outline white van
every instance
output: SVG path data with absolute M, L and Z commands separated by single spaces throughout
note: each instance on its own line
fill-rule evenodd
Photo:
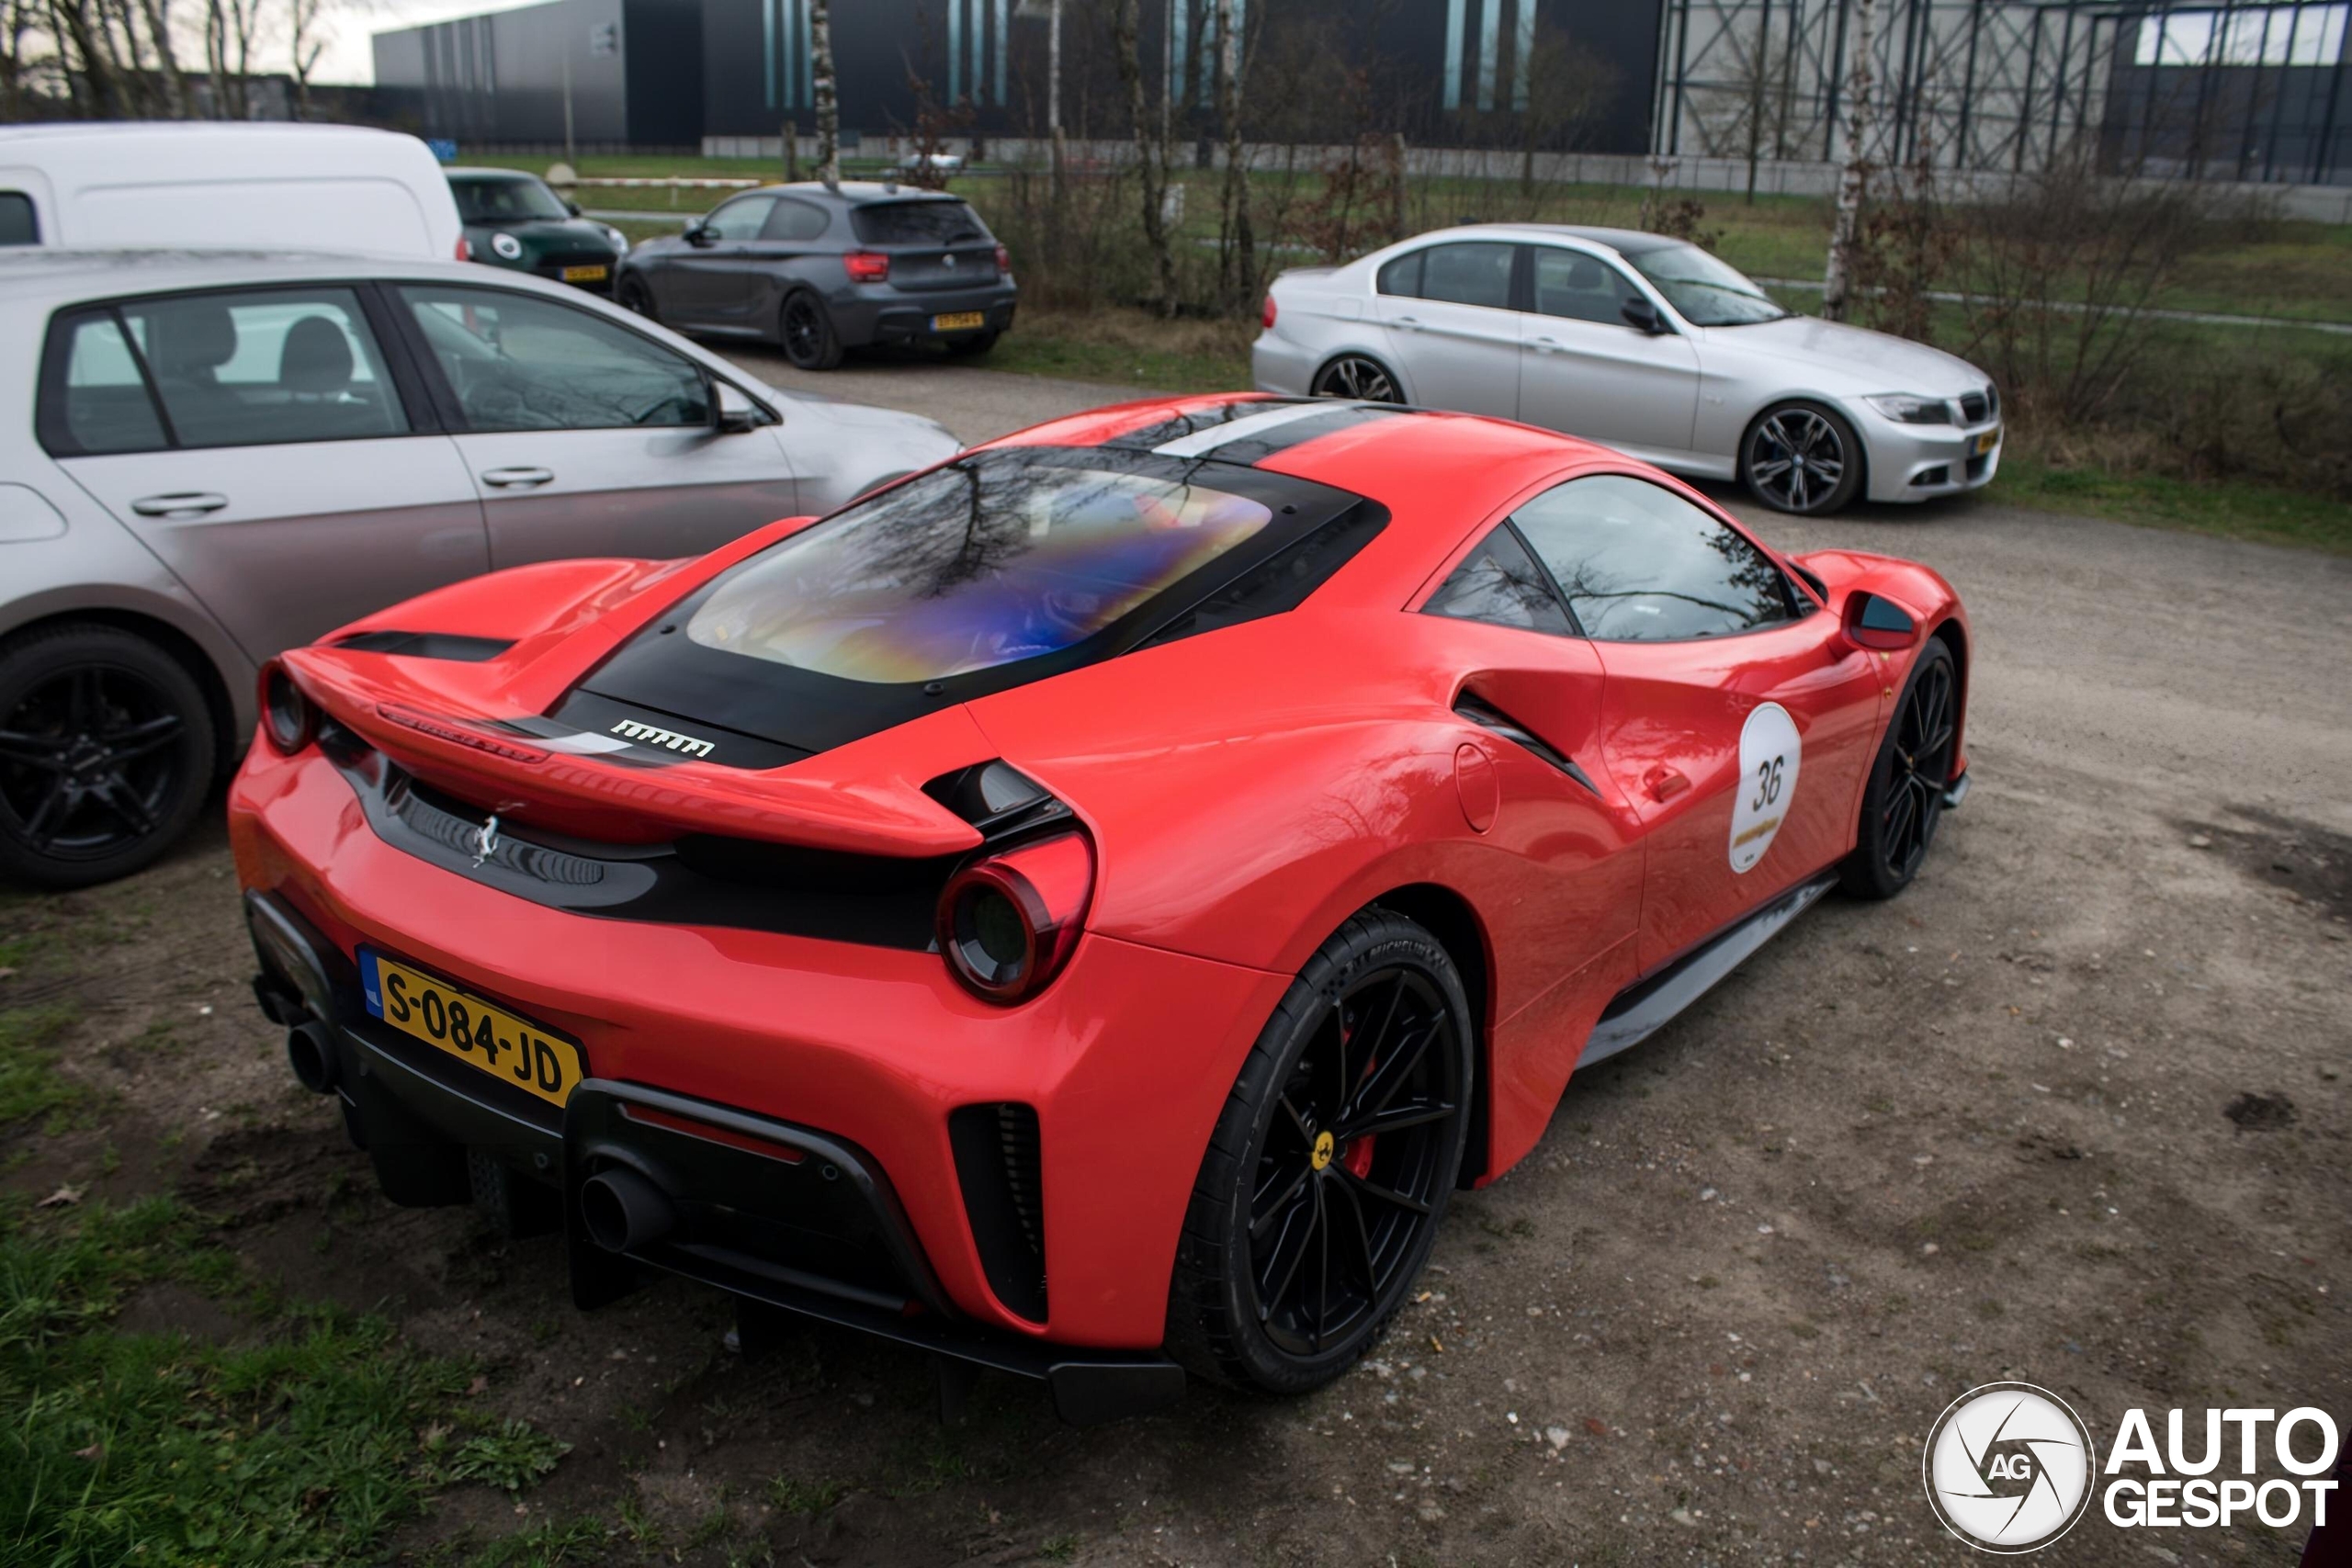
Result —
M 437 259 L 466 259 L 460 220 L 443 172 L 423 142 L 413 136 L 351 126 L 193 122 L 54 123 L 0 129 L 0 243 L 100 248 L 206 248 L 324 250 Z

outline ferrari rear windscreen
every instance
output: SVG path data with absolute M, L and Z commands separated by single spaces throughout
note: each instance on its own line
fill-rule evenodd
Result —
M 701 647 L 864 682 L 937 681 L 1061 651 L 1094 636 L 1262 532 L 1274 515 L 1265 502 L 1216 488 L 1213 479 L 1026 463 L 974 462 L 928 473 L 777 546 L 724 575 L 685 624 L 686 636 Z
M 1012 447 L 973 453 L 854 505 L 729 568 L 616 650 L 550 716 L 607 728 L 616 713 L 692 732 L 711 727 L 807 754 L 826 750 L 936 710 L 1129 652 L 1285 611 L 1299 604 L 1385 525 L 1385 510 L 1347 491 L 1240 464 L 1115 447 Z

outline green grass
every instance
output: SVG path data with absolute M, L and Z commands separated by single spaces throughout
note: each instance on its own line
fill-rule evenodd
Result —
M 73 1009 L 58 1006 L 0 1011 L 0 1129 L 44 1117 L 54 1120 L 65 1117 L 81 1104 L 84 1092 L 56 1071 L 53 1043 L 75 1019 Z
M 2352 555 L 2352 506 L 2328 498 L 2233 479 L 2195 482 L 2152 474 L 2127 474 L 2058 466 L 2027 457 L 2005 456 L 1998 476 L 1981 494 L 1985 502 Z
M 373 1562 L 393 1526 L 418 1512 L 435 1488 L 457 1478 L 449 1438 L 469 1422 L 460 1400 L 472 1369 L 403 1346 L 384 1320 L 281 1303 L 246 1280 L 232 1256 L 206 1241 L 195 1217 L 168 1201 L 153 1199 L 126 1208 L 88 1207 L 60 1222 L 0 1212 L 0 1399 L 11 1414 L 0 1438 L 0 1513 L 17 1561 L 52 1568 Z M 175 1333 L 117 1333 L 113 1316 L 140 1288 L 165 1280 L 198 1292 L 229 1308 L 243 1326 L 222 1343 L 206 1343 Z M 512 1450 L 521 1441 L 503 1427 L 494 1435 Z
M 1147 333 L 1133 329 L 1104 333 L 1092 318 L 1064 318 L 1036 313 L 1021 321 L 1014 331 L 1001 339 L 983 363 L 991 370 L 1104 383 L 1177 393 L 1250 389 L 1251 380 L 1247 350 L 1223 351 L 1210 344 L 1156 346 L 1146 341 Z M 1141 314 L 1102 312 L 1115 320 L 1136 321 Z

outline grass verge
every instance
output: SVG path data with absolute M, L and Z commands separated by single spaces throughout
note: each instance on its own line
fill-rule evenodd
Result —
M 2333 499 L 2233 479 L 2190 481 L 2163 476 L 2060 466 L 2029 457 L 2005 456 L 1998 476 L 1982 494 L 1985 502 L 2344 554 L 2352 554 L 2352 508 Z
M 490 1435 L 506 1455 L 526 1444 L 510 1427 L 494 1427 L 463 1407 L 472 1369 L 404 1346 L 384 1320 L 287 1304 L 248 1281 L 233 1257 L 208 1241 L 189 1212 L 160 1198 L 117 1209 L 94 1206 L 61 1219 L 0 1211 L 0 1397 L 11 1415 L 0 1438 L 0 1506 L 17 1561 L 62 1568 L 118 1568 L 121 1564 L 283 1565 L 373 1562 L 388 1533 L 481 1449 L 458 1436 L 471 1427 Z M 115 1314 L 142 1289 L 167 1284 L 209 1300 L 235 1327 L 206 1340 L 180 1332 L 119 1332 Z M 494 1483 L 538 1473 L 553 1460 L 544 1438 L 528 1459 L 505 1461 Z

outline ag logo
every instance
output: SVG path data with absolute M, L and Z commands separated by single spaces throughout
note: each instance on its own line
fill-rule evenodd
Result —
M 1990 1553 L 2015 1554 L 2036 1551 L 2061 1537 L 2083 1516 L 2090 1500 L 2093 1461 L 2088 1430 L 2071 1409 L 2049 1392 L 2024 1382 L 2000 1382 L 1973 1389 L 1949 1406 L 1939 1418 L 1927 1441 L 1923 1473 L 1928 1498 L 1939 1520 L 1962 1541 Z

